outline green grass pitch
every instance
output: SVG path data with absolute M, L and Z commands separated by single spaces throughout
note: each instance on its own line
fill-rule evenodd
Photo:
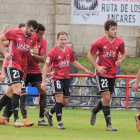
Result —
M 99 112 L 97 116 L 96 122 L 97 123 L 93 126 L 90 125 L 89 120 L 91 115 L 90 110 L 74 109 L 63 109 L 63 120 L 64 126 L 67 128 L 64 130 L 59 130 L 57 127 L 57 123 L 55 115 L 55 113 L 53 118 L 54 122 L 54 126 L 38 126 L 37 123 L 39 111 L 38 107 L 34 109 L 28 109 L 28 118 L 35 123 L 33 127 L 14 128 L 14 126 L 12 126 L 0 125 L 0 140 L 139 140 L 140 138 L 140 132 L 136 131 L 136 126 L 134 118 L 134 115 L 140 113 L 140 111 L 128 110 L 111 110 L 112 122 L 113 126 L 117 128 L 119 130 L 116 132 L 112 132 L 106 131 L 106 126 L 104 117 L 102 111 Z M 13 123 L 13 115 L 11 118 L 11 122 Z M 20 116 L 20 120 L 22 120 L 21 114 Z

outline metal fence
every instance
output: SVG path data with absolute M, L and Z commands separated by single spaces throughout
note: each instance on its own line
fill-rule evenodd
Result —
M 71 95 L 69 102 L 66 107 L 78 108 L 80 107 L 85 108 L 89 108 L 93 106 L 96 106 L 98 102 L 101 98 L 101 95 L 98 94 L 96 82 L 95 78 L 90 76 L 86 74 L 70 74 L 71 77 L 73 77 L 73 83 L 70 85 L 70 89 Z M 110 104 L 111 108 L 120 108 L 131 109 L 131 108 L 135 109 L 139 109 L 140 107 L 140 88 L 137 89 L 137 91 L 132 91 L 132 85 L 135 81 L 136 76 L 124 75 L 118 75 L 116 78 L 116 83 L 115 90 L 112 97 Z M 46 79 L 47 83 L 47 102 L 46 106 L 53 106 L 55 102 L 54 96 L 52 96 L 52 88 L 49 81 L 49 77 Z M 27 105 L 32 106 L 37 106 L 38 104 L 38 96 L 35 94 L 28 94 L 27 93 L 28 97 L 27 99 L 32 99 L 29 97 L 33 97 L 33 103 L 31 104 L 27 101 Z M 6 83 L 0 83 L 0 95 L 4 94 L 6 89 Z

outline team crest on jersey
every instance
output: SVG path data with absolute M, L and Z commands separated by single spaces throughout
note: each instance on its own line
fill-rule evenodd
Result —
M 33 42 L 31 39 L 30 42 Z
M 117 49 L 118 49 L 117 45 L 116 48 Z
M 17 39 L 20 40 L 21 40 L 21 38 Z
M 66 55 L 69 57 L 69 54 Z
M 102 48 L 106 49 L 108 47 L 105 46 Z
M 46 62 L 47 63 L 51 62 L 50 61 L 50 57 L 47 57 Z

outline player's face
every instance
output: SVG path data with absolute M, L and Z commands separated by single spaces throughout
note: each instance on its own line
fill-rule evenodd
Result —
M 39 31 L 41 30 L 37 31 L 36 33 L 38 37 L 38 41 L 40 41 L 42 38 L 44 34 L 44 31 Z
M 30 36 L 35 33 L 36 30 L 31 26 L 32 27 L 28 27 L 27 25 L 25 32 L 26 35 L 29 36 Z
M 67 35 L 60 35 L 59 38 L 57 38 L 58 45 L 62 48 L 64 48 L 66 46 L 67 42 Z
M 110 37 L 114 38 L 117 37 L 117 26 L 111 26 L 107 32 L 106 30 L 106 34 Z

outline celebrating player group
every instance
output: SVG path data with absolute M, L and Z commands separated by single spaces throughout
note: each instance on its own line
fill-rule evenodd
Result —
M 14 127 L 29 127 L 35 124 L 29 120 L 27 116 L 26 101 L 26 87 L 29 83 L 33 86 L 37 87 L 39 91 L 40 95 L 40 110 L 39 114 L 38 125 L 49 126 L 53 126 L 53 115 L 55 112 L 57 120 L 59 129 L 66 129 L 62 121 L 62 108 L 66 106 L 69 100 L 70 96 L 69 69 L 69 65 L 71 64 L 78 69 L 88 74 L 92 77 L 94 76 L 92 71 L 88 70 L 84 67 L 78 62 L 77 62 L 73 51 L 71 47 L 67 45 L 68 36 L 66 32 L 62 31 L 57 33 L 57 44 L 49 50 L 47 50 L 47 41 L 42 37 L 45 32 L 45 27 L 40 23 L 35 20 L 30 20 L 25 23 L 21 23 L 17 29 L 8 29 L 10 25 L 5 25 L 0 35 L 0 50 L 4 55 L 5 59 L 3 63 L 2 72 L 0 76 L 0 81 L 3 82 L 7 79 L 8 86 L 6 92 L 0 100 L 0 111 L 4 108 L 2 115 L 0 118 L 0 124 L 12 125 L 10 122 L 10 117 L 13 112 L 14 118 Z M 113 127 L 111 122 L 110 103 L 111 98 L 114 91 L 115 81 L 117 69 L 126 58 L 125 47 L 124 40 L 123 42 L 122 38 L 117 37 L 117 23 L 113 20 L 107 20 L 104 25 L 105 32 L 105 36 L 98 39 L 92 44 L 90 49 L 87 55 L 88 59 L 95 69 L 95 75 L 97 83 L 98 93 L 102 94 L 102 99 L 98 102 L 97 106 L 91 109 L 91 113 L 90 124 L 95 125 L 97 113 L 102 110 L 105 118 L 107 131 L 117 131 L 117 128 Z M 53 95 L 55 98 L 56 103 L 50 110 L 46 110 L 46 97 L 47 93 L 46 88 L 46 77 L 48 73 L 50 73 L 49 77 L 53 90 Z M 140 131 L 140 115 L 136 115 L 135 118 L 136 122 L 137 130 Z M 139 70 L 136 81 L 133 86 L 133 90 L 137 89 L 140 78 L 140 72 Z M 20 107 L 23 118 L 23 123 L 19 120 L 18 111 Z M 40 63 L 44 63 L 45 62 L 42 72 L 40 67 Z M 46 122 L 44 117 L 45 115 L 47 120 Z

